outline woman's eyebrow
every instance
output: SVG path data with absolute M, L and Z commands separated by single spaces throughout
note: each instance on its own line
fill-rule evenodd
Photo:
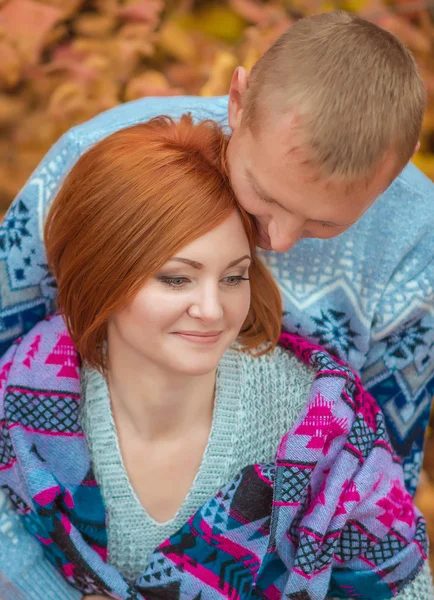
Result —
M 180 262 L 188 265 L 198 270 L 202 269 L 204 265 L 202 263 L 185 258 L 179 257 L 172 257 L 169 262 L 172 261 Z M 246 259 L 252 260 L 251 259 L 250 255 L 245 255 L 241 257 L 232 261 L 228 264 L 226 268 L 229 268 L 234 266 Z
M 246 259 L 250 259 L 248 260 L 251 261 L 251 256 L 249 255 L 245 255 L 229 263 L 227 267 L 228 268 L 235 266 L 241 262 Z

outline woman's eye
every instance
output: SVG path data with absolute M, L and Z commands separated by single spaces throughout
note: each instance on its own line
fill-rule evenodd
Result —
M 158 278 L 161 282 L 173 288 L 179 288 L 177 289 L 184 287 L 190 280 L 186 277 L 182 276 L 176 277 L 165 276 L 162 276 Z
M 240 285 L 242 281 L 249 281 L 250 279 L 251 278 L 241 276 L 237 276 L 233 275 L 234 276 L 229 276 L 223 279 L 226 286 L 234 287 Z

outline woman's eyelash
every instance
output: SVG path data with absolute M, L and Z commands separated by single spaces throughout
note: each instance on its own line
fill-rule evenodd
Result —
M 187 277 L 181 276 L 175 277 L 177 276 L 160 276 L 159 281 L 170 286 L 175 289 L 179 289 L 183 287 L 184 284 L 188 283 L 189 279 Z
M 231 279 L 236 280 L 232 283 L 228 283 L 228 281 L 225 285 L 232 287 L 234 287 L 240 285 L 242 281 L 250 281 L 250 279 L 249 277 L 237 276 L 229 276 L 224 279 Z
M 158 278 L 161 283 L 168 285 L 174 289 L 181 289 L 190 281 L 189 278 L 182 276 L 161 276 Z M 234 275 L 232 276 L 228 276 L 224 278 L 226 286 L 231 287 L 235 287 L 241 284 L 242 281 L 248 281 L 251 279 L 249 277 L 239 276 Z M 230 282 L 226 280 L 233 280 Z

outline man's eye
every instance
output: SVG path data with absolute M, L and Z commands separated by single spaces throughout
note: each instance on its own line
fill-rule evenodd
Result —
M 265 203 L 266 204 L 273 204 L 273 201 L 260 195 L 258 195 L 261 201 Z
M 187 277 L 181 276 L 177 277 L 171 276 L 160 276 L 159 281 L 173 288 L 179 288 L 177 289 L 184 287 L 190 281 Z
M 322 221 L 321 226 L 327 228 L 332 228 L 336 226 L 334 225 L 329 223 L 323 222 Z

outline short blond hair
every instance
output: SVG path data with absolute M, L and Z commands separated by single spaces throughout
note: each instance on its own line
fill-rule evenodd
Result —
M 254 67 L 250 75 L 242 123 L 254 131 L 264 123 L 264 119 L 295 111 L 300 117 L 300 130 L 312 163 L 328 176 L 353 180 L 371 175 L 375 168 L 391 148 L 396 155 L 398 173 L 412 156 L 420 134 L 426 99 L 425 89 L 417 66 L 411 53 L 395 36 L 372 23 L 355 15 L 341 11 L 334 11 L 301 19 L 291 26 L 261 58 Z

